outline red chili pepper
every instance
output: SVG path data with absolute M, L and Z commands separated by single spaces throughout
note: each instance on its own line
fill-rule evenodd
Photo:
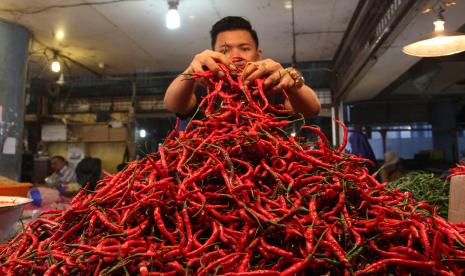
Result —
M 356 271 L 356 275 L 370 274 L 375 273 L 381 271 L 384 267 L 386 265 L 391 264 L 395 264 L 408 266 L 420 268 L 425 269 L 429 269 L 434 266 L 434 262 L 432 261 L 418 261 L 402 259 L 394 258 L 390 258 L 388 259 L 384 259 L 376 262 L 367 266 L 362 270 Z
M 201 253 L 205 251 L 210 246 L 215 242 L 218 236 L 218 227 L 216 223 L 214 221 L 212 224 L 213 231 L 209 239 L 201 246 L 193 251 L 191 251 L 185 254 L 185 256 L 189 258 L 192 257 L 197 256 Z
M 266 242 L 263 237 L 260 239 L 260 243 L 263 248 L 267 251 L 277 255 L 279 255 L 285 258 L 290 258 L 294 257 L 294 254 L 292 253 L 275 246 L 273 246 L 267 243 Z
M 276 276 L 283 275 L 278 272 L 279 271 L 265 270 L 254 270 L 256 271 L 244 272 L 233 272 L 225 273 L 224 276 Z
M 242 254 L 243 253 L 237 252 L 239 253 L 232 253 L 216 260 L 208 264 L 205 268 L 200 270 L 198 274 L 199 275 L 207 275 L 207 272 L 220 265 L 225 268 L 232 266 L 234 262 L 238 260 Z
M 398 252 L 404 254 L 406 254 L 411 258 L 419 260 L 426 261 L 427 259 L 427 257 L 423 255 L 416 250 L 412 248 L 403 246 L 392 246 L 388 249 L 391 251 Z
M 338 201 L 332 210 L 328 212 L 323 215 L 324 219 L 326 217 L 337 215 L 338 212 L 341 211 L 344 205 L 345 201 L 345 196 L 344 192 L 340 192 Z
M 349 265 L 349 261 L 347 259 L 346 254 L 342 248 L 333 236 L 331 232 L 332 231 L 326 231 L 325 234 L 325 241 L 322 241 L 322 243 L 327 242 L 329 246 L 330 246 L 332 251 L 342 264 L 346 265 L 347 266 Z
M 176 244 L 175 238 L 174 237 L 171 232 L 169 232 L 165 226 L 165 225 L 161 216 L 161 214 L 160 207 L 156 207 L 153 212 L 154 218 L 158 228 L 163 235 L 169 240 L 171 244 Z

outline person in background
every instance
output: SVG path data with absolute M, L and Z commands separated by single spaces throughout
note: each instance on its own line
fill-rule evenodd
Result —
M 370 173 L 374 173 L 377 168 L 377 161 L 375 155 L 366 135 L 363 132 L 363 127 L 358 124 L 354 126 L 354 132 L 349 136 L 349 141 L 351 148 L 351 153 L 358 156 L 371 160 L 376 166 L 368 166 Z
M 76 182 L 76 175 L 73 169 L 67 166 L 67 161 L 61 156 L 53 156 L 51 159 L 51 166 L 54 172 L 50 176 L 46 178 L 46 182 L 49 186 L 57 188 L 67 183 Z
M 382 183 L 383 182 L 390 182 L 395 180 L 401 177 L 404 172 L 404 170 L 400 157 L 394 153 L 390 151 L 386 151 L 384 155 L 384 163 L 381 168 L 380 173 Z
M 100 158 L 85 157 L 78 163 L 75 170 L 76 174 L 77 181 L 81 187 L 86 187 L 87 183 L 90 185 L 86 188 L 89 190 L 94 190 L 97 183 L 101 176 L 102 167 L 101 163 L 102 163 Z
M 300 72 L 291 67 L 285 68 L 277 61 L 270 59 L 261 59 L 263 53 L 259 48 L 259 43 L 256 31 L 252 29 L 250 22 L 242 17 L 228 16 L 215 23 L 210 32 L 212 50 L 207 49 L 195 55 L 189 66 L 172 82 L 165 93 L 164 102 L 167 109 L 176 113 L 182 120 L 192 116 L 200 100 L 196 87 L 203 82 L 199 80 L 186 79 L 185 74 L 191 74 L 210 70 L 215 73 L 217 77 L 222 78 L 226 76 L 217 63 L 221 63 L 232 69 L 243 68 L 242 76 L 246 84 L 252 82 L 258 78 L 264 78 L 264 89 L 269 99 L 275 97 L 280 90 L 284 90 L 288 97 L 282 101 L 287 109 L 308 116 L 314 116 L 320 112 L 320 103 L 314 91 L 305 84 Z M 232 57 L 241 59 L 243 61 L 232 63 Z M 269 103 L 279 103 L 280 99 L 276 102 L 271 99 Z

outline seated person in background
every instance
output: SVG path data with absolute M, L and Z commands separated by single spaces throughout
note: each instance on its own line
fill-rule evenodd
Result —
M 76 167 L 76 171 L 77 181 L 80 185 L 80 186 L 85 187 L 89 183 L 88 189 L 93 191 L 97 183 L 100 178 L 101 172 L 101 160 L 97 158 L 86 157 L 80 161 Z
M 54 172 L 48 177 L 45 179 L 47 184 L 52 187 L 58 188 L 62 185 L 72 182 L 76 182 L 76 175 L 74 171 L 74 170 L 67 166 L 67 161 L 61 156 L 53 156 L 51 160 L 51 166 Z
M 401 161 L 400 157 L 395 154 L 395 153 L 388 151 L 384 153 L 384 159 L 385 161 L 381 168 L 380 173 L 382 183 L 383 182 L 390 182 L 395 180 L 401 177 L 404 171 Z
M 352 154 L 371 160 L 374 164 L 374 166 L 368 165 L 369 172 L 372 173 L 376 172 L 377 161 L 375 155 L 366 135 L 363 132 L 363 127 L 358 124 L 354 126 L 354 132 L 350 135 L 349 140 L 350 145 Z

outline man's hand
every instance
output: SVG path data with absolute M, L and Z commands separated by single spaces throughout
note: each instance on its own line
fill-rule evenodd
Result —
M 223 78 L 225 75 L 217 63 L 221 63 L 225 65 L 230 69 L 235 70 L 236 68 L 232 61 L 228 58 L 222 53 L 210 50 L 206 50 L 196 55 L 195 55 L 188 68 L 185 72 L 188 73 L 196 73 L 203 72 L 207 70 L 211 71 L 220 78 Z
M 164 101 L 166 109 L 181 114 L 188 114 L 197 104 L 197 99 L 194 92 L 196 84 L 207 85 L 207 84 L 203 79 L 193 80 L 186 80 L 184 74 L 200 73 L 209 70 L 215 73 L 219 78 L 223 78 L 225 75 L 218 64 L 218 63 L 222 63 L 235 71 L 236 68 L 232 61 L 222 53 L 209 50 L 204 50 L 204 51 L 194 56 L 194 57 L 187 69 L 172 82 L 165 93 Z
M 263 85 L 264 90 L 273 93 L 283 90 L 293 92 L 296 88 L 296 81 L 293 79 L 288 70 L 284 69 L 281 64 L 271 59 L 265 59 L 265 60 L 253 62 L 249 62 L 244 69 L 242 76 L 246 84 L 252 82 L 256 79 L 261 78 L 265 78 Z
M 317 96 L 311 88 L 304 84 L 304 81 L 300 73 L 293 68 L 285 68 L 279 63 L 270 59 L 259 61 L 249 62 L 244 69 L 242 76 L 246 84 L 254 81 L 259 78 L 265 78 L 263 85 L 265 92 L 273 94 L 278 92 L 284 90 L 288 96 L 284 103 L 285 107 L 290 110 L 297 113 L 301 113 L 305 116 L 313 116 L 319 113 L 321 106 Z

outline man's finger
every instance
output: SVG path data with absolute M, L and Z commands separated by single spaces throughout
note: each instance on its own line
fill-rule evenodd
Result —
M 216 61 L 221 63 L 225 65 L 229 68 L 233 70 L 235 70 L 237 69 L 233 62 L 227 57 L 222 53 L 214 51 L 211 52 L 211 57 Z
M 210 58 L 206 58 L 203 63 L 205 63 L 203 64 L 216 75 L 220 78 L 223 78 L 225 75 L 221 68 L 219 67 L 217 63 L 214 59 L 209 57 Z
M 241 75 L 244 80 L 252 73 L 257 70 L 258 70 L 258 64 L 254 62 L 248 62 L 244 68 Z
M 287 74 L 282 78 L 281 82 L 272 88 L 273 92 L 278 92 L 282 90 L 286 90 L 292 88 L 294 84 L 294 82 L 292 78 Z
M 249 82 L 253 82 L 255 79 L 263 77 L 272 74 L 283 67 L 280 64 L 271 62 L 262 62 L 260 63 L 259 64 L 258 69 L 248 76 L 245 80 L 245 81 Z
M 202 64 L 200 62 L 194 61 L 191 63 L 192 73 L 197 73 L 202 72 L 204 71 L 202 67 Z
M 272 74 L 264 81 L 263 86 L 264 89 L 267 89 L 281 82 L 282 79 L 287 75 L 288 75 L 286 71 L 284 69 L 280 69 Z
M 252 63 L 249 67 L 249 69 L 252 65 L 254 68 L 248 70 L 253 70 L 249 73 L 247 72 L 245 72 L 249 74 L 243 74 L 243 78 L 245 83 L 249 83 L 254 81 L 254 80 L 258 78 L 263 77 L 269 74 L 269 66 L 268 68 L 265 62 L 254 62 L 256 63 Z

